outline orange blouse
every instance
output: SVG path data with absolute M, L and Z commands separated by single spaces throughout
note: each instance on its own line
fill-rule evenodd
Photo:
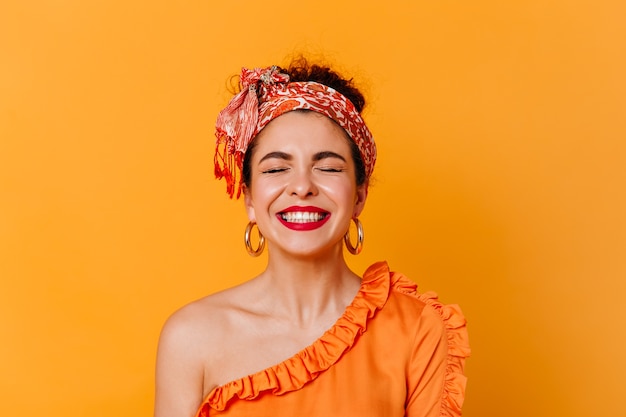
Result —
M 469 356 L 466 322 L 458 306 L 441 304 L 434 293 L 418 294 L 416 285 L 400 273 L 390 272 L 386 262 L 379 262 L 369 267 L 364 275 L 360 290 L 337 322 L 316 341 L 290 358 L 272 367 L 215 388 L 202 403 L 196 416 L 263 417 L 299 416 L 386 417 L 456 417 L 461 415 L 466 379 L 463 373 L 465 358 Z

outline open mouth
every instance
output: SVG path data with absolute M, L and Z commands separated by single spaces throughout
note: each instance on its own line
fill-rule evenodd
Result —
M 318 222 L 323 220 L 330 214 L 323 212 L 285 212 L 279 214 L 280 218 L 284 221 L 290 223 L 309 223 Z
M 315 206 L 291 206 L 276 214 L 279 221 L 287 228 L 296 231 L 310 231 L 318 229 L 324 226 L 329 220 L 331 216 L 331 213 Z

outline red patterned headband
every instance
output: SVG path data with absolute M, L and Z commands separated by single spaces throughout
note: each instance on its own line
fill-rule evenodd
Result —
M 288 75 L 279 73 L 276 66 L 267 68 L 250 70 L 243 67 L 241 74 L 242 89 L 219 114 L 216 123 L 216 134 L 217 140 L 215 158 L 215 174 L 218 179 L 225 178 L 227 185 L 227 192 L 232 199 L 237 184 L 237 199 L 241 192 L 241 173 L 244 154 L 253 138 L 272 120 L 287 112 L 295 110 L 310 110 L 323 114 L 338 123 L 348 134 L 358 147 L 365 166 L 366 176 L 369 178 L 373 170 L 376 158 L 376 147 L 372 136 L 365 123 L 351 101 L 331 87 L 315 82 L 289 82 Z

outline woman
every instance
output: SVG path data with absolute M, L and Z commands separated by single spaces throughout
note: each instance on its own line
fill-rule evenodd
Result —
M 157 366 L 156 417 L 223 416 L 402 416 L 427 417 L 460 415 L 465 383 L 463 367 L 468 351 L 464 319 L 456 306 L 443 306 L 434 295 L 417 294 L 416 285 L 399 273 L 390 272 L 385 262 L 372 265 L 361 278 L 349 269 L 344 259 L 343 244 L 354 254 L 361 250 L 364 235 L 358 217 L 363 209 L 376 156 L 375 143 L 360 114 L 365 103 L 361 94 L 352 84 L 328 68 L 299 62 L 286 69 L 275 67 L 241 71 L 241 90 L 217 118 L 216 176 L 225 179 L 229 196 L 243 194 L 249 222 L 245 235 L 248 252 L 256 256 L 267 246 L 269 263 L 260 275 L 238 286 L 191 303 L 174 314 L 165 325 L 160 339 Z M 353 222 L 357 228 L 356 244 L 350 241 L 349 227 Z M 258 247 L 251 244 L 252 233 L 260 235 Z

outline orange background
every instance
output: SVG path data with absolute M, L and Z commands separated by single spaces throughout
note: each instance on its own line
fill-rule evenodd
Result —
M 0 5 L 0 382 L 1 416 L 135 416 L 152 414 L 154 354 L 160 327 L 170 312 L 193 299 L 247 279 L 262 268 L 263 260 L 249 258 L 241 242 L 246 219 L 241 202 L 228 201 L 222 183 L 212 180 L 213 124 L 218 109 L 227 102 L 226 79 L 241 67 L 285 63 L 288 55 L 298 51 L 325 58 L 360 81 L 370 101 L 366 116 L 379 144 L 379 162 L 363 219 L 366 235 L 365 252 L 349 261 L 358 272 L 380 258 L 418 282 L 423 290 L 436 289 L 444 301 L 461 304 L 469 320 L 473 355 L 468 363 L 469 385 L 464 416 L 474 417 L 615 416 L 623 412 L 626 272 L 626 144 L 626 7 L 622 1 L 385 1 L 373 7 L 362 1 L 291 2 L 42 1 L 8 1 Z

